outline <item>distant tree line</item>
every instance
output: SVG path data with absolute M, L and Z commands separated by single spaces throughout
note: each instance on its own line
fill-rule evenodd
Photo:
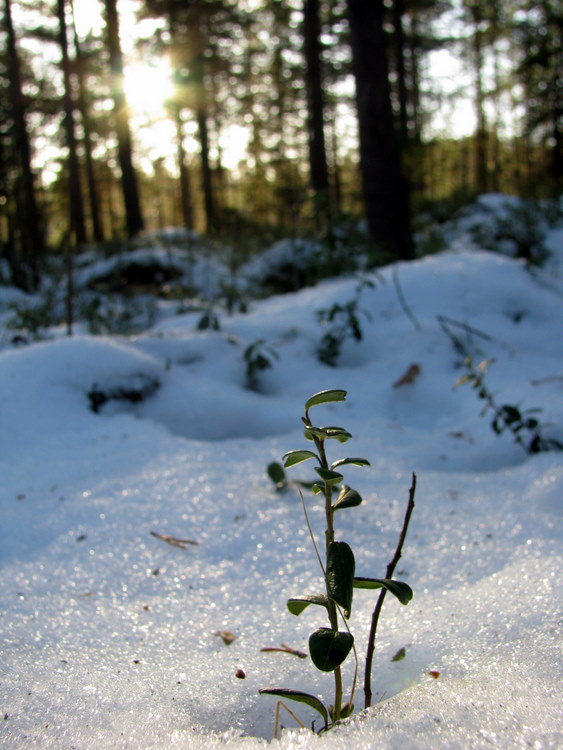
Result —
M 91 0 L 90 13 L 99 20 L 87 33 L 78 34 L 73 0 L 3 0 L 0 66 L 0 220 L 1 258 L 13 282 L 26 289 L 36 289 L 48 249 L 138 235 L 143 229 L 173 224 L 225 236 L 244 236 L 244 232 L 327 233 L 343 214 L 365 217 L 371 241 L 384 259 L 413 257 L 411 215 L 434 202 L 496 190 L 548 196 L 562 190 L 562 15 L 557 0 L 386 0 L 137 0 L 138 45 L 147 59 L 168 55 L 175 88 L 166 104 L 176 143 L 174 168 L 152 159 L 152 171 L 139 168 L 136 138 L 124 88 L 123 20 L 117 0 Z M 433 114 L 470 97 L 475 124 L 472 135 L 457 139 L 447 132 L 432 132 Z M 222 134 L 237 124 L 249 133 L 244 163 L 235 171 L 222 165 Z M 434 53 L 444 51 L 463 64 L 463 76 L 446 91 L 435 85 L 429 65 Z M 344 125 L 354 119 L 353 135 L 346 138 Z M 151 34 L 141 34 L 142 22 L 150 22 Z

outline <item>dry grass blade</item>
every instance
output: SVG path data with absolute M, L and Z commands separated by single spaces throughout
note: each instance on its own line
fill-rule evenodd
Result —
M 280 643 L 280 647 L 264 647 L 259 650 L 262 652 L 277 652 L 288 653 L 303 659 L 308 657 L 306 653 L 293 648 L 284 643 Z
M 161 540 L 173 546 L 185 549 L 190 545 L 198 545 L 199 542 L 188 539 L 184 539 L 178 538 L 168 535 L 159 533 L 151 530 L 150 534 L 156 538 Z

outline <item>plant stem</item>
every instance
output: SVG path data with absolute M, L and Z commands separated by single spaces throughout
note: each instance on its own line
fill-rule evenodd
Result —
M 411 309 L 408 305 L 399 280 L 397 269 L 395 266 L 392 276 L 399 301 L 406 315 L 412 323 L 416 331 L 421 332 L 422 327 L 414 315 Z
M 332 487 L 325 481 L 325 510 L 327 526 L 326 531 L 326 544 L 327 556 L 329 546 L 334 540 L 333 514 L 332 505 Z M 338 665 L 334 670 L 335 689 L 333 714 L 332 719 L 335 724 L 339 719 L 341 710 L 343 692 L 341 668 Z M 338 615 L 335 602 L 328 596 L 328 613 L 331 629 L 338 632 Z M 322 459 L 326 469 L 328 469 L 326 460 L 323 454 Z
M 372 616 L 371 624 L 366 654 L 366 659 L 364 677 L 365 708 L 371 707 L 372 702 L 371 677 L 376 634 L 379 618 L 385 597 L 386 593 L 386 589 L 382 588 L 378 597 Z M 411 486 L 409 492 L 409 499 L 401 531 L 394 555 L 387 567 L 386 575 L 386 579 L 391 579 L 395 569 L 401 557 L 402 549 L 406 536 L 412 512 L 415 506 L 414 500 L 416 488 L 416 474 L 413 472 Z
M 325 535 L 326 543 L 326 559 L 328 559 L 328 553 L 329 547 L 334 541 L 334 527 L 333 520 L 334 512 L 332 508 L 332 486 L 325 480 L 324 485 L 326 527 Z M 333 724 L 339 720 L 341 711 L 343 692 L 341 668 L 338 665 L 334 670 L 335 690 L 333 716 L 332 714 Z M 338 632 L 338 615 L 335 602 L 330 598 L 327 585 L 328 606 L 327 607 L 331 630 Z M 323 440 L 316 438 L 314 440 L 322 468 L 329 469 Z

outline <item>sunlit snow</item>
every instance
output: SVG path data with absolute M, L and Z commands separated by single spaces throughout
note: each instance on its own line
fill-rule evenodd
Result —
M 563 747 L 561 634 L 563 453 L 552 451 L 528 457 L 508 432 L 496 437 L 472 387 L 452 388 L 465 369 L 438 316 L 460 337 L 476 361 L 494 358 L 485 380 L 500 402 L 538 410 L 545 435 L 563 441 L 563 246 L 561 230 L 552 230 L 546 241 L 553 255 L 544 268 L 532 274 L 521 261 L 477 249 L 461 238 L 449 252 L 381 269 L 360 300 L 363 341 L 347 340 L 336 369 L 319 363 L 316 352 L 322 332 L 315 311 L 353 298 L 358 278 L 343 278 L 250 304 L 247 314 L 222 315 L 220 331 L 196 331 L 194 313 L 165 317 L 144 333 L 128 337 L 76 336 L 16 347 L 5 344 L 0 354 L 0 603 L 0 743 L 10 748 L 245 748 L 426 748 L 556 748 Z M 406 608 L 388 596 L 380 626 L 373 679 L 378 704 L 323 736 L 288 726 L 279 742 L 272 739 L 276 699 L 257 694 L 260 687 L 294 687 L 331 701 L 332 678 L 292 655 L 259 651 L 283 642 L 306 652 L 309 633 L 325 621 L 312 607 L 297 619 L 284 607 L 287 597 L 319 590 L 322 579 L 306 529 L 297 491 L 275 492 L 265 467 L 289 450 L 306 447 L 299 421 L 307 397 L 328 387 L 348 390 L 346 403 L 316 407 L 319 422 L 343 425 L 355 436 L 347 446 L 331 446 L 333 459 L 348 453 L 369 458 L 371 469 L 347 467 L 346 480 L 364 496 L 363 506 L 337 514 L 337 536 L 353 546 L 359 574 L 381 578 L 395 547 L 413 470 L 418 478 L 416 507 L 397 576 L 411 584 L 416 596 Z M 260 338 L 280 356 L 259 376 L 260 392 L 246 389 L 244 348 Z M 156 386 L 139 404 L 112 400 L 93 413 L 88 395 L 95 387 L 106 392 L 150 382 Z M 358 591 L 351 623 L 362 654 L 374 600 L 372 592 Z M 317 496 L 306 495 L 314 531 L 322 538 L 323 511 Z M 392 387 L 414 362 L 421 370 L 411 383 Z M 197 542 L 174 547 L 150 532 Z M 288 471 L 292 478 L 309 478 L 307 462 Z M 316 716 L 296 703 L 296 711 L 308 727 Z M 237 636 L 228 646 L 215 634 L 223 629 Z M 346 665 L 345 682 L 350 684 L 352 664 Z M 401 647 L 406 658 L 391 661 Z

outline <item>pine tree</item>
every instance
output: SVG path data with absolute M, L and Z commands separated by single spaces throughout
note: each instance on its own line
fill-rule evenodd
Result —
M 61 63 L 63 74 L 63 95 L 64 125 L 68 155 L 67 161 L 68 167 L 68 187 L 70 214 L 70 232 L 76 244 L 81 246 L 86 240 L 86 231 L 84 210 L 75 127 L 74 105 L 71 78 L 71 67 L 69 54 L 65 0 L 57 0 L 57 16 L 59 25 L 58 38 L 61 54 Z
M 322 68 L 320 35 L 321 37 L 321 26 L 319 9 L 320 5 L 319 0 L 304 0 L 303 13 L 303 21 L 304 55 L 306 64 L 305 75 L 308 111 L 307 118 L 310 173 L 311 186 L 314 194 L 314 210 L 317 229 L 326 231 L 331 215 L 329 180 L 324 129 L 324 80 Z
M 10 0 L 5 0 L 4 6 L 7 37 L 8 69 L 12 143 L 18 170 L 14 188 L 15 196 L 15 218 L 11 234 L 12 250 L 10 258 L 14 283 L 30 291 L 37 289 L 40 278 L 40 262 L 45 252 L 45 243 L 42 220 L 37 201 L 34 175 L 32 169 L 32 152 L 26 119 L 27 114 L 22 91 L 22 76 L 15 32 L 13 24 Z
M 378 253 L 384 258 L 407 259 L 413 257 L 413 246 L 410 228 L 410 213 L 407 187 L 402 172 L 400 153 L 395 130 L 389 83 L 389 69 L 384 30 L 384 6 L 382 1 L 347 0 L 348 16 L 350 27 L 360 146 L 360 162 L 365 212 L 371 239 Z
M 141 211 L 137 176 L 133 165 L 132 150 L 132 141 L 127 104 L 123 86 L 123 61 L 119 33 L 119 22 L 116 0 L 105 0 L 107 39 L 110 60 L 112 91 L 114 106 L 115 127 L 118 143 L 118 159 L 121 171 L 121 181 L 126 217 L 126 227 L 128 236 L 133 237 L 144 229 L 144 222 Z

